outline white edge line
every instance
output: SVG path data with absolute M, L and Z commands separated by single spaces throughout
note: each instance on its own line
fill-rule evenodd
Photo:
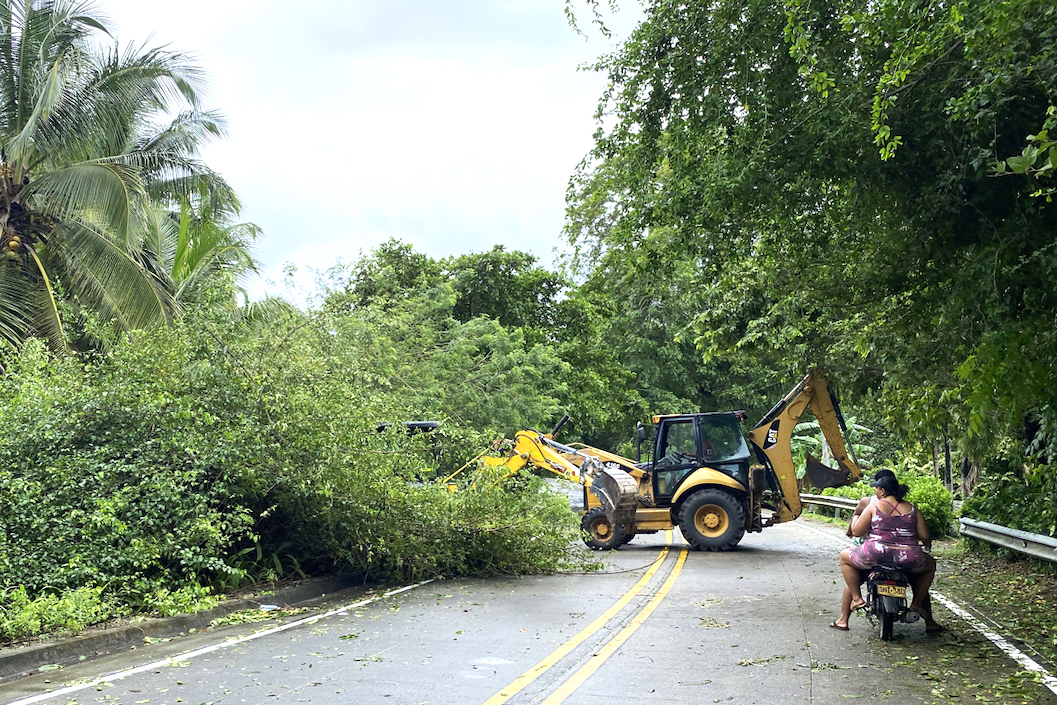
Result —
M 1057 695 L 1057 678 L 1033 659 L 1018 649 L 1001 635 L 989 629 L 983 622 L 972 615 L 967 610 L 943 595 L 931 590 L 930 594 L 943 604 L 953 613 L 965 621 L 1002 651 L 1026 670 L 1039 673 L 1043 684 Z M 805 525 L 800 525 L 800 527 L 833 540 L 844 545 L 851 544 L 847 540 Z
M 320 614 L 291 622 L 272 628 L 244 636 L 233 640 L 222 642 L 140 666 L 106 675 L 81 684 L 67 687 L 10 702 L 6 705 L 29 705 L 91 688 L 115 680 L 120 680 L 132 675 L 168 666 L 260 638 L 285 631 L 303 625 L 308 624 L 358 608 L 416 588 L 431 583 L 435 579 L 431 579 L 389 591 L 379 595 Z

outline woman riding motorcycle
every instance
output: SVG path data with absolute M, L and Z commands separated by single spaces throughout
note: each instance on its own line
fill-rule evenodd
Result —
M 878 473 L 871 485 L 875 490 L 877 501 L 866 506 L 859 517 L 852 519 L 852 533 L 856 536 L 866 536 L 864 543 L 841 552 L 840 563 L 846 585 L 841 617 L 829 626 L 846 631 L 851 611 L 865 606 L 861 591 L 862 572 L 882 563 L 896 564 L 912 576 L 914 591 L 911 607 L 925 618 L 927 632 L 938 632 L 944 628 L 932 619 L 928 590 L 935 576 L 936 562 L 928 553 L 932 542 L 922 514 L 910 503 L 903 500 L 909 488 L 898 483 L 894 475 Z

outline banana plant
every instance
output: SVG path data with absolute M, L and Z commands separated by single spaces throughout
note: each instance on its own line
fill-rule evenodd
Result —
M 800 422 L 794 429 L 794 434 L 790 442 L 798 477 L 803 477 L 806 460 L 806 454 L 810 452 L 821 460 L 827 466 L 833 466 L 831 452 L 817 421 Z M 870 429 L 857 423 L 854 417 L 849 417 L 846 421 L 848 436 L 846 441 L 852 454 L 860 465 L 869 465 L 871 455 L 876 449 L 862 442 L 862 437 L 872 432 Z

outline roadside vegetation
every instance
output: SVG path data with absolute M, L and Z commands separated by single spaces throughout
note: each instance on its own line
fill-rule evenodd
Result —
M 1008 552 L 968 539 L 949 545 L 943 545 L 935 552 L 939 561 L 937 589 L 955 601 L 975 608 L 1004 633 L 1015 637 L 1026 652 L 1050 665 L 1057 664 L 1057 615 L 1052 608 L 1057 602 L 1057 568 L 1052 564 L 1016 556 Z
M 824 366 L 840 390 L 867 468 L 895 467 L 938 535 L 950 524 L 950 496 L 966 497 L 963 513 L 1028 531 L 1057 534 L 1057 376 L 1057 206 L 1052 202 L 1057 154 L 1057 9 L 1047 0 L 952 5 L 943 12 L 897 2 L 647 2 L 643 25 L 595 67 L 610 77 L 595 147 L 571 178 L 566 229 L 571 254 L 553 271 L 530 254 L 502 249 L 435 259 L 396 239 L 322 273 L 315 298 L 301 311 L 279 299 L 249 302 L 243 292 L 258 228 L 244 221 L 235 191 L 198 158 L 201 144 L 224 135 L 224 117 L 203 103 L 203 69 L 169 49 L 113 47 L 89 5 L 0 0 L 0 478 L 0 640 L 73 629 L 131 613 L 175 613 L 213 604 L 224 591 L 262 580 L 346 571 L 379 580 L 445 575 L 523 574 L 583 566 L 576 516 L 535 477 L 500 483 L 469 473 L 456 493 L 437 483 L 500 438 L 526 427 L 547 429 L 565 412 L 574 419 L 562 437 L 630 454 L 633 425 L 651 414 L 742 409 L 755 421 L 811 366 Z M 440 420 L 434 434 L 406 434 L 403 422 Z

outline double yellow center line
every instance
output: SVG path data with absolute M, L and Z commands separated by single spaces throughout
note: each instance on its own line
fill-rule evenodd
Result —
M 612 620 L 633 599 L 642 592 L 663 564 L 669 553 L 672 536 L 670 530 L 666 535 L 666 545 L 655 561 L 635 585 L 619 600 L 603 614 L 545 658 L 485 702 L 484 705 L 501 705 L 526 687 L 569 654 L 578 646 Z M 687 547 L 684 546 L 670 575 L 661 588 L 624 628 L 609 641 L 544 701 L 541 705 L 557 705 L 562 702 L 606 661 L 651 615 L 673 586 L 681 571 L 687 555 Z

